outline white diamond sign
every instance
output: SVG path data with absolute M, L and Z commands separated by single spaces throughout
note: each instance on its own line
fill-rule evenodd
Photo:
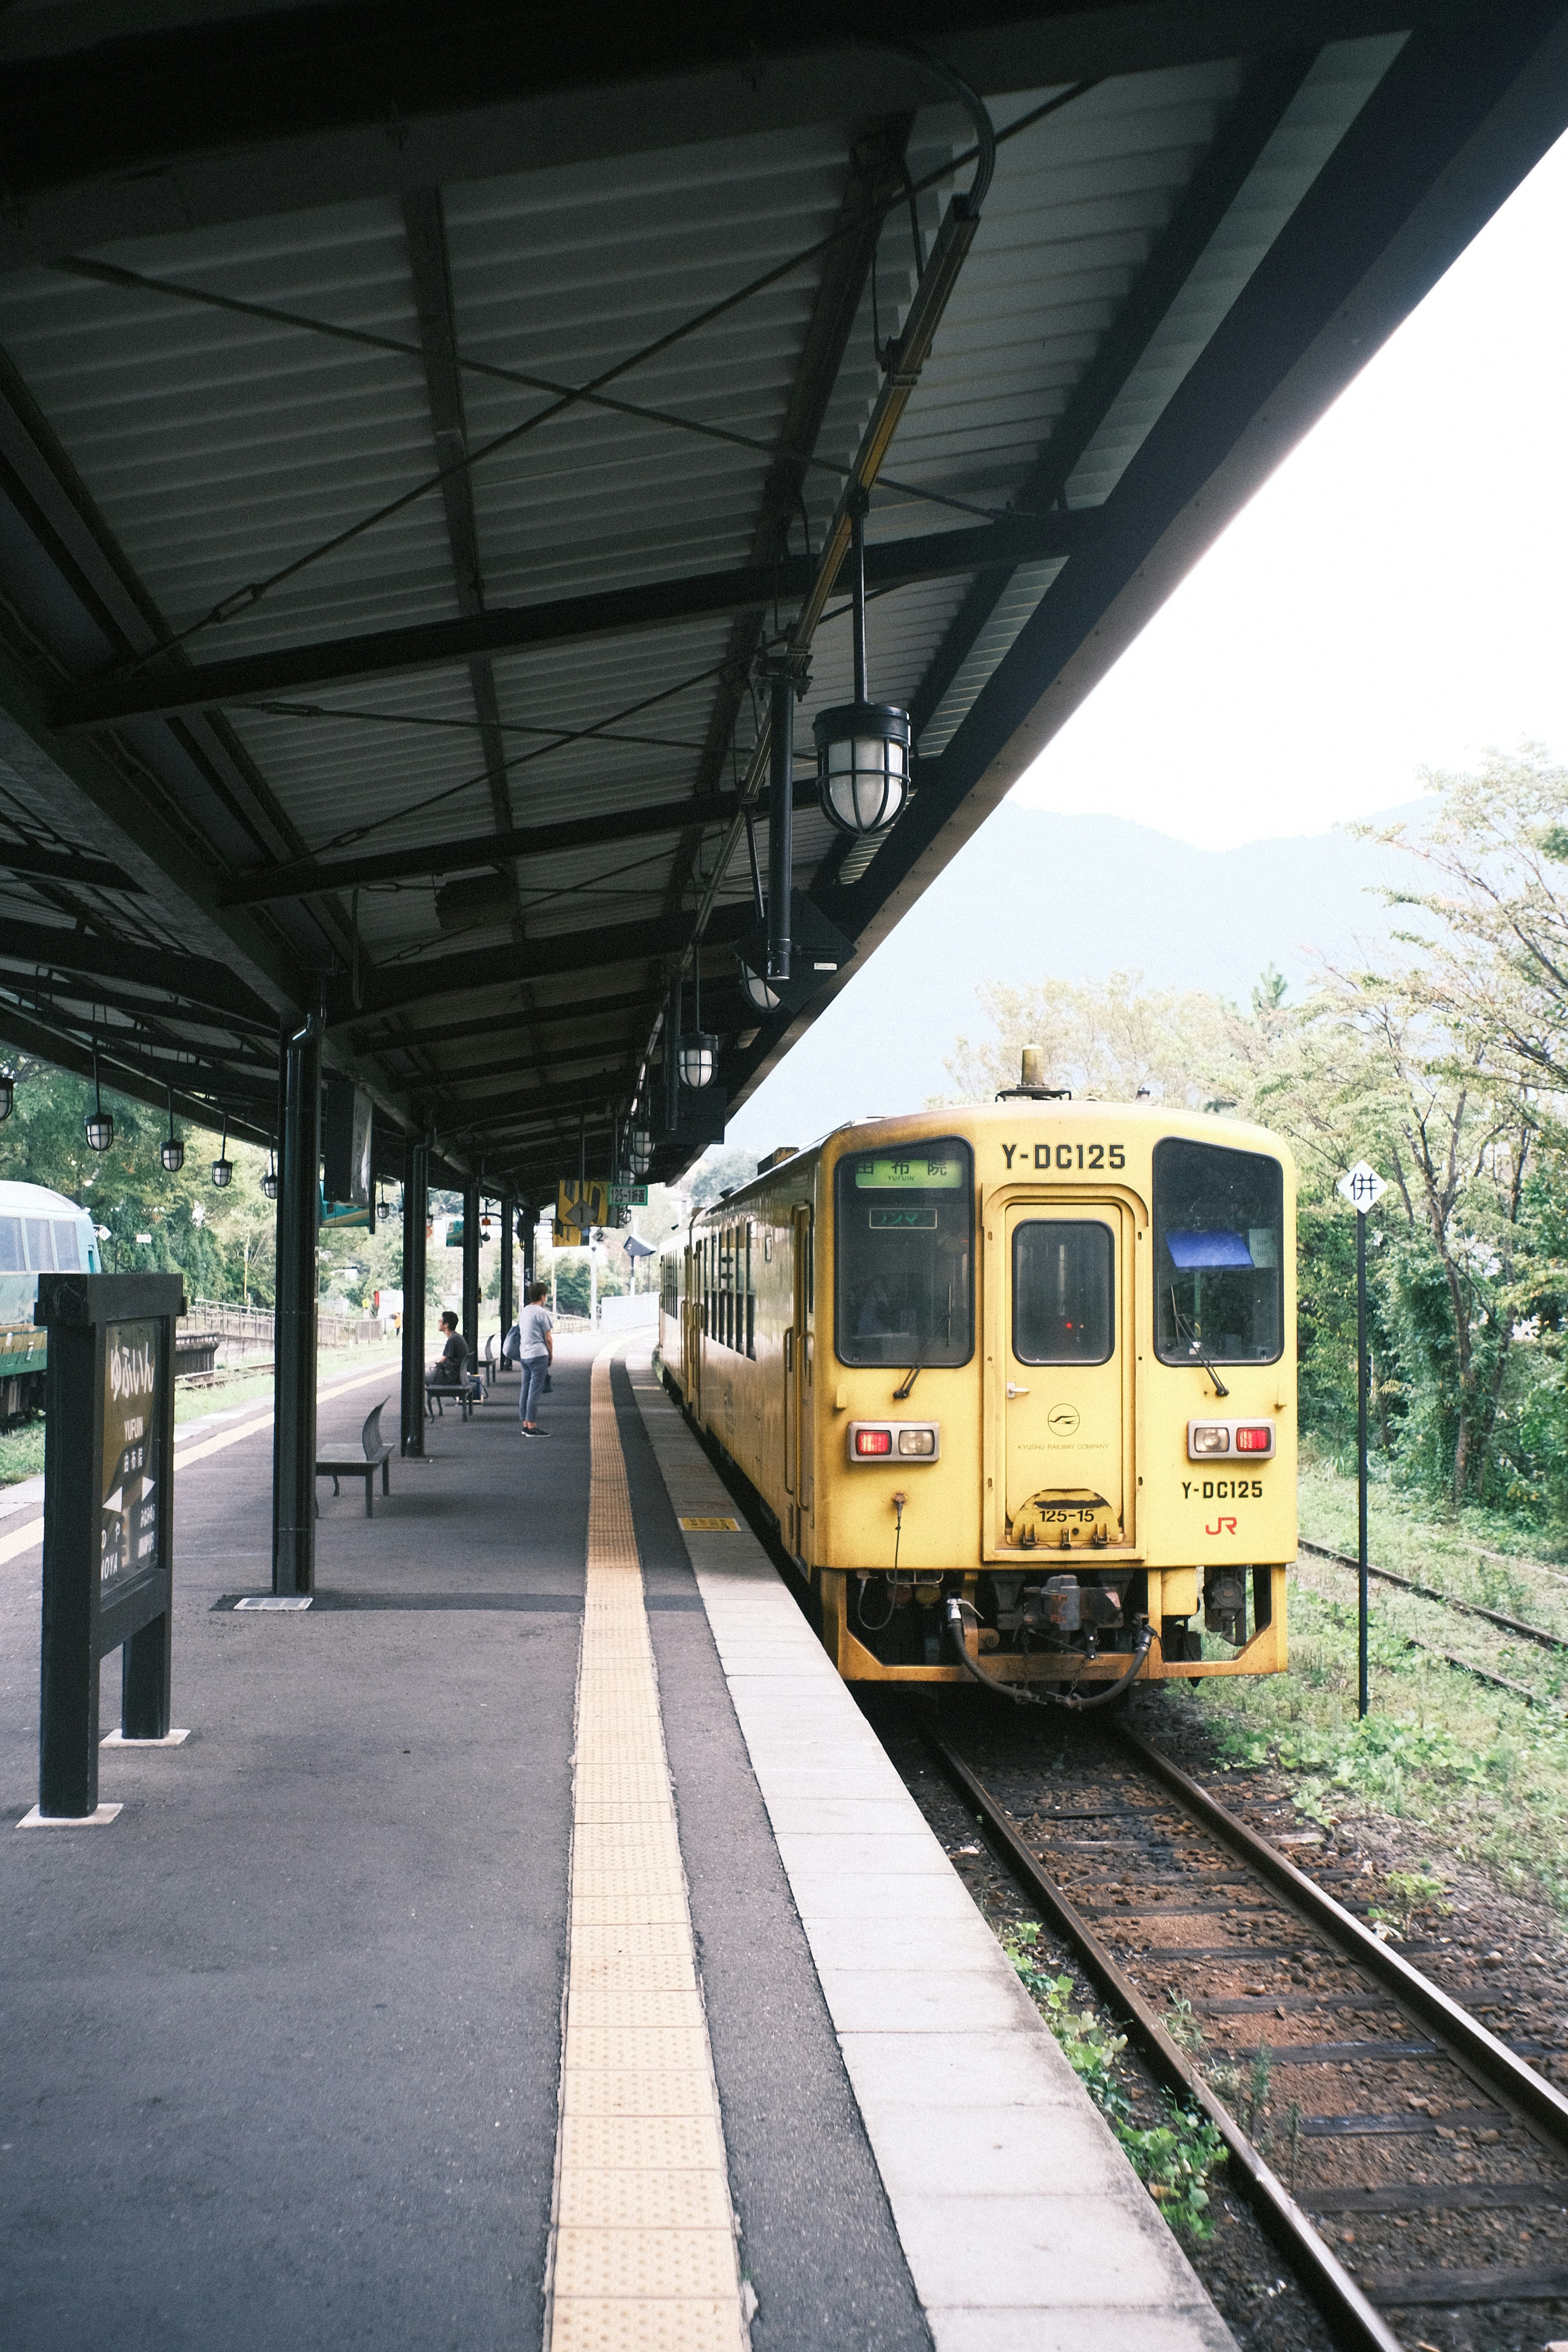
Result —
M 1363 1160 L 1357 1163 L 1339 1181 L 1336 1190 L 1363 1216 L 1374 1205 L 1387 1188 L 1386 1182 L 1370 1164 Z

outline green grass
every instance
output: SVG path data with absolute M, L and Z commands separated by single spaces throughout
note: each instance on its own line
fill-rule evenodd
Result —
M 1369 1490 L 1369 1557 L 1373 1563 L 1568 1636 L 1568 1570 L 1557 1547 L 1540 1533 L 1470 1507 L 1450 1517 L 1437 1515 L 1426 1499 L 1402 1491 L 1377 1475 L 1383 1465 L 1375 1463 Z M 1304 1450 L 1300 1479 L 1300 1533 L 1310 1540 L 1354 1555 L 1357 1545 L 1356 1482 L 1338 1464 L 1310 1446 Z
M 1370 1714 L 1357 1721 L 1357 1602 L 1353 1575 L 1304 1556 L 1289 1578 L 1289 1671 L 1283 1675 L 1165 1685 L 1160 1705 L 1189 1710 L 1205 1728 L 1223 1766 L 1273 1765 L 1295 1778 L 1296 1801 L 1310 1817 L 1329 1821 L 1360 1804 L 1405 1825 L 1427 1849 L 1405 1888 L 1390 1885 L 1383 1909 L 1391 1927 L 1444 1901 L 1447 1857 L 1484 1864 L 1512 1893 L 1539 1889 L 1558 1911 L 1568 1909 L 1568 1658 L 1525 1643 L 1508 1644 L 1488 1625 L 1374 1583 L 1372 1589 Z M 1440 1556 L 1428 1546 L 1428 1529 L 1386 1506 L 1373 1520 L 1370 1550 L 1373 1559 L 1455 1591 L 1472 1570 L 1456 1549 Z M 1315 1463 L 1302 1477 L 1302 1532 L 1342 1549 L 1354 1539 L 1355 1485 Z M 1484 1664 L 1536 1691 L 1548 1705 L 1531 1707 L 1410 1647 L 1412 1638 Z M 1550 1589 L 1527 1562 L 1513 1612 L 1551 1624 Z
M 1198 2111 L 1181 2106 L 1166 2094 L 1162 2095 L 1163 2119 L 1152 2127 L 1135 2117 L 1119 2065 L 1127 2037 L 1110 2032 L 1091 2011 L 1074 2009 L 1074 1979 L 1040 1969 L 1037 1949 L 1039 1924 L 1025 1921 L 1000 1930 L 1004 1948 L 1073 2068 L 1171 2227 L 1180 2235 L 1200 2242 L 1213 2235 L 1206 2181 L 1226 2152 L 1218 2128 Z
M 175 1426 L 254 1402 L 271 1402 L 274 1374 L 269 1367 L 213 1387 L 175 1389 Z M 0 1432 L 0 1488 L 42 1474 L 45 1465 L 45 1423 L 41 1416 L 9 1432 Z M 323 1350 L 319 1360 L 319 1377 L 323 1386 L 371 1370 L 384 1360 L 395 1387 L 401 1354 L 395 1343 Z

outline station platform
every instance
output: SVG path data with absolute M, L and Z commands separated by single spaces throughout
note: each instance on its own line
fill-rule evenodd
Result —
M 316 1596 L 309 1611 L 239 1611 L 268 1587 L 271 1438 L 256 1413 L 184 1441 L 175 1475 L 174 1721 L 191 1733 L 180 1748 L 103 1750 L 100 1794 L 122 1809 L 107 1827 L 5 1832 L 0 2200 L 8 2347 L 40 2352 L 114 2341 L 122 2352 L 415 2347 L 466 2352 L 705 2352 L 708 2346 L 855 2352 L 1219 2352 L 1233 2342 L 784 1587 L 650 1369 L 647 1340 L 561 1343 L 544 1439 L 519 1434 L 513 1382 L 466 1423 L 449 1413 L 366 1520 L 359 1486 L 321 1489 Z M 39 1553 L 15 1513 L 0 1547 L 0 1800 L 16 1823 L 36 1800 Z M 350 1440 L 381 1390 L 372 1375 L 322 1393 L 322 1446 Z M 118 1684 L 105 1666 L 103 1726 L 117 1721 Z

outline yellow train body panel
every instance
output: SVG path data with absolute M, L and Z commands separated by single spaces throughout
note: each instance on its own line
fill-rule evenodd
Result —
M 663 1371 L 692 1418 L 752 1486 L 816 1597 L 824 1642 L 849 1680 L 957 1681 L 965 1672 L 941 1645 L 945 1600 L 963 1596 L 969 1652 L 994 1679 L 1112 1681 L 1134 1655 L 1130 1628 L 1145 1616 L 1156 1633 L 1141 1672 L 1150 1678 L 1280 1671 L 1287 1662 L 1285 1570 L 1296 1550 L 1295 1185 L 1289 1150 L 1262 1129 L 1216 1117 L 1027 1097 L 851 1126 L 773 1166 L 693 1220 L 684 1254 L 666 1259 L 659 1335 Z M 1221 1640 L 1200 1656 L 1199 1621 Z

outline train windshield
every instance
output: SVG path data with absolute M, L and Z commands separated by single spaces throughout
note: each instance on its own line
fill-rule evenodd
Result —
M 1269 1362 L 1280 1356 L 1283 1299 L 1282 1168 L 1268 1156 L 1168 1138 L 1154 1148 L 1155 1350 L 1163 1361 Z
M 18 1273 L 26 1270 L 26 1260 L 23 1248 L 21 1219 L 16 1216 L 0 1216 L 0 1273 Z
M 973 1349 L 973 1180 L 971 1149 L 959 1139 L 947 1138 L 909 1150 L 847 1155 L 838 1164 L 836 1180 L 836 1349 L 841 1362 L 863 1366 L 960 1366 L 969 1361 Z
M 1095 1221 L 1031 1220 L 1015 1227 L 1013 1241 L 1013 1350 L 1019 1362 L 1059 1365 L 1104 1363 L 1113 1352 L 1114 1242 L 1110 1228 Z

